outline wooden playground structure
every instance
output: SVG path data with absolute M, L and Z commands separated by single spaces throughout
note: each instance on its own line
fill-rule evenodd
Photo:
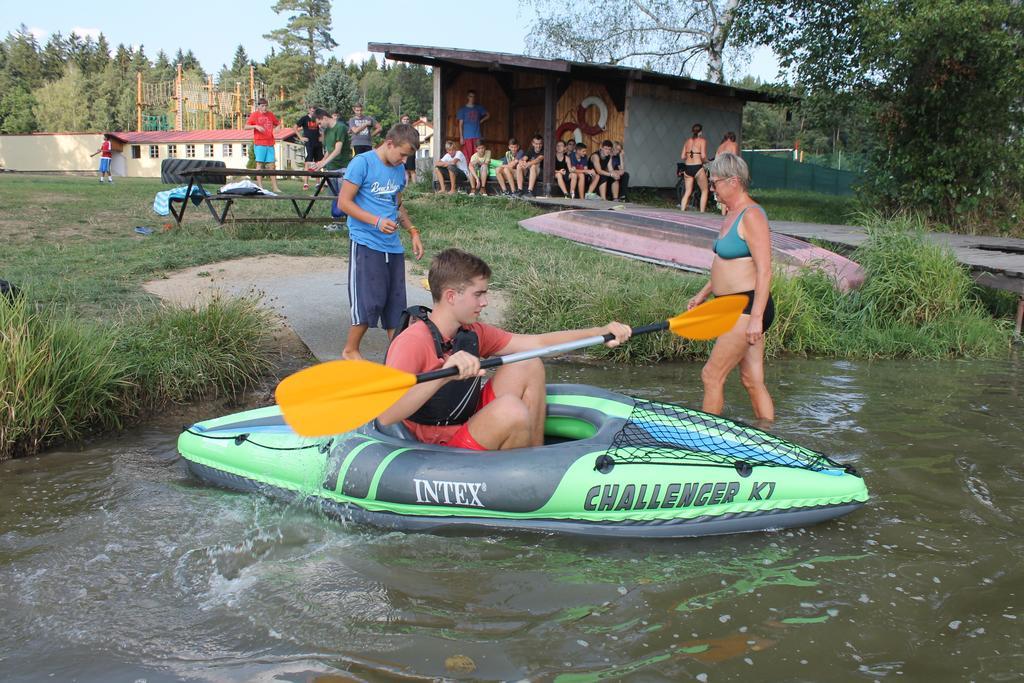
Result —
M 212 75 L 204 81 L 187 77 L 179 63 L 175 80 L 152 83 L 145 83 L 141 73 L 137 73 L 136 90 L 136 130 L 169 130 L 180 131 L 242 128 L 249 113 L 255 110 L 256 101 L 263 96 L 270 100 L 268 85 L 256 77 L 254 66 L 250 65 L 247 89 L 243 90 L 243 82 L 236 81 L 232 90 L 225 89 L 229 84 L 215 82 Z M 282 86 L 278 94 L 278 100 L 284 100 L 285 92 Z

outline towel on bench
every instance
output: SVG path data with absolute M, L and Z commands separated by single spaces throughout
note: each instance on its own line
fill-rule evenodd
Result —
M 156 193 L 152 209 L 156 213 L 162 216 L 166 216 L 170 214 L 170 201 L 172 198 L 177 199 L 184 199 L 189 186 L 180 186 L 172 189 Z M 193 186 L 191 192 L 191 198 L 194 204 L 198 206 L 201 202 L 203 198 L 209 194 L 204 189 Z

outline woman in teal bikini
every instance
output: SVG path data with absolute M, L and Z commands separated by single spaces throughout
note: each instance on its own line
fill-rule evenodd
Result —
M 688 310 L 705 301 L 709 295 L 742 294 L 748 296 L 748 304 L 733 329 L 718 337 L 701 375 L 704 386 L 703 411 L 719 414 L 724 406 L 724 383 L 730 372 L 738 365 L 742 384 L 750 395 L 755 415 L 759 420 L 774 421 L 774 404 L 764 382 L 764 335 L 774 319 L 774 308 L 770 288 L 772 274 L 770 232 L 765 211 L 748 195 L 749 173 L 747 165 L 739 156 L 723 152 L 710 165 L 709 173 L 711 184 L 719 199 L 729 210 L 718 237 L 714 244 L 715 257 L 712 264 L 709 282 L 688 303 Z

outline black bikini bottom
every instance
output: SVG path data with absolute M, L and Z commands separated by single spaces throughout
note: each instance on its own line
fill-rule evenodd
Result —
M 685 164 L 683 171 L 685 174 L 695 178 L 702 168 L 703 170 L 703 164 Z
M 766 304 L 762 319 L 763 325 L 762 331 L 766 333 L 774 321 L 775 313 L 774 301 L 770 292 Z M 736 293 L 736 294 L 743 295 L 748 297 L 748 302 L 745 308 L 742 312 L 744 314 L 751 314 L 755 292 L 751 290 L 749 291 Z

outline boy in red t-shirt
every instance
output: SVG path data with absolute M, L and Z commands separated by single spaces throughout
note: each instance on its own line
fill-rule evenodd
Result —
M 274 170 L 275 154 L 275 134 L 281 126 L 281 122 L 273 113 L 268 110 L 268 101 L 264 98 L 260 98 L 257 103 L 257 110 L 248 117 L 244 129 L 253 131 L 254 154 L 257 169 Z M 275 176 L 271 176 L 272 190 L 276 193 L 281 193 Z M 255 180 L 258 186 L 262 187 L 262 179 L 258 175 Z
M 416 385 L 378 418 L 385 426 L 402 420 L 416 438 L 423 442 L 477 450 L 499 450 L 542 445 L 546 405 L 546 384 L 543 362 L 536 358 L 499 367 L 490 381 L 483 384 L 484 370 L 480 370 L 480 359 L 526 351 L 611 333 L 616 337 L 606 345 L 614 347 L 630 338 L 631 328 L 616 321 L 600 328 L 561 331 L 535 335 L 518 335 L 478 321 L 481 311 L 486 306 L 491 269 L 482 259 L 457 249 L 447 249 L 434 256 L 428 276 L 434 307 L 426 318 L 415 322 L 395 337 L 388 351 L 386 365 L 414 374 L 431 371 L 439 368 L 458 367 L 459 375 Z
M 112 156 L 112 149 L 111 136 L 105 133 L 100 148 L 89 157 L 94 157 L 100 153 L 99 182 L 103 183 L 106 176 L 107 181 L 112 184 L 112 176 L 110 171 L 110 167 Z

